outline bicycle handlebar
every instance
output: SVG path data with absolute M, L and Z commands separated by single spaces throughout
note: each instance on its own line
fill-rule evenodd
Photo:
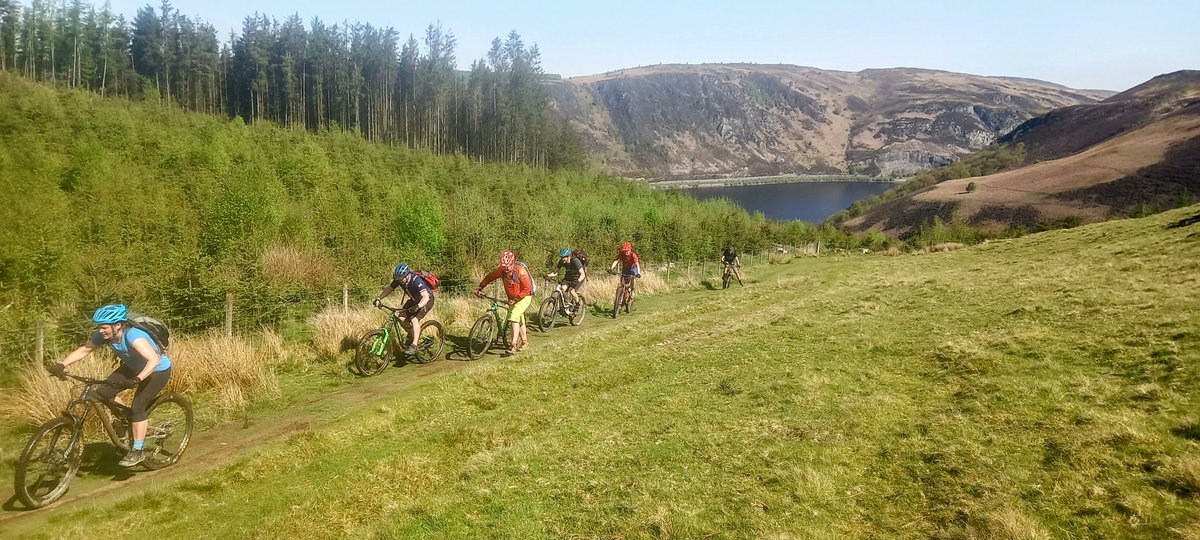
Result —
M 109 381 L 106 380 L 89 378 L 90 377 L 79 376 L 64 372 L 61 378 L 52 374 L 50 375 L 61 380 L 72 379 L 82 382 L 89 385 L 100 385 L 105 384 Z

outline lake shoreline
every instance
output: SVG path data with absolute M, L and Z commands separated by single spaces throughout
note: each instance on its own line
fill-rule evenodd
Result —
M 796 183 L 827 182 L 889 183 L 903 183 L 908 178 L 894 179 L 855 175 L 782 175 L 780 176 L 745 177 L 669 180 L 647 181 L 648 185 L 655 189 L 682 189 L 760 185 Z

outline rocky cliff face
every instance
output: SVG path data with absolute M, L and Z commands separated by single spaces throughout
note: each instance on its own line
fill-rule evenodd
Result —
M 1026 120 L 1056 108 L 1097 101 L 1106 96 L 1092 91 L 1077 91 L 1049 83 L 1021 79 L 985 77 L 918 69 L 885 69 L 848 73 L 795 66 L 723 65 L 657 66 L 551 82 L 549 88 L 554 106 L 582 132 L 585 146 L 598 165 L 623 175 L 656 178 L 681 178 L 772 175 L 794 173 L 854 173 L 880 175 L 903 175 L 953 162 L 959 156 L 984 147 Z

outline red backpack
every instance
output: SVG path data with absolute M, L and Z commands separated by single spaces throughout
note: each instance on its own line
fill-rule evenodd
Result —
M 437 275 L 431 272 L 421 271 L 415 271 L 415 273 L 423 279 L 427 283 L 431 290 L 436 291 L 438 290 L 439 279 Z

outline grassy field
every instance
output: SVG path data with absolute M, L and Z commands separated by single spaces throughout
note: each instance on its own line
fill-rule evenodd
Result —
M 995 242 L 949 252 L 913 255 L 800 258 L 754 269 L 746 286 L 719 292 L 702 288 L 645 299 L 638 314 L 613 321 L 591 316 L 583 326 L 537 338 L 530 353 L 458 364 L 400 392 L 343 403 L 347 413 L 308 425 L 229 462 L 156 486 L 31 515 L 8 525 L 4 537 L 451 538 L 1200 538 L 1200 223 L 1169 227 L 1200 212 L 1197 205 L 1144 219 L 1119 221 Z M 401 369 L 362 384 L 414 375 Z

